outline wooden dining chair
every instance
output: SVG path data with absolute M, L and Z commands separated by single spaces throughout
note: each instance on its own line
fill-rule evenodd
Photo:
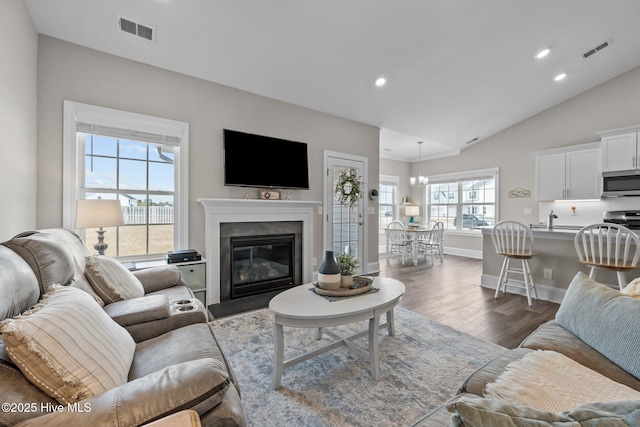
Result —
M 534 239 L 531 230 L 524 224 L 514 221 L 501 221 L 494 226 L 491 232 L 492 241 L 496 252 L 504 257 L 495 294 L 495 298 L 497 298 L 501 289 L 505 293 L 508 286 L 517 287 L 525 290 L 529 307 L 532 306 L 531 291 L 537 301 L 538 297 L 528 261 L 537 255 L 533 250 Z M 509 282 L 509 273 L 522 275 L 524 279 L 524 284 L 516 282 Z M 512 267 L 509 263 L 513 260 L 519 260 L 522 267 Z
M 587 226 L 578 231 L 574 239 L 575 247 L 579 261 L 590 268 L 589 277 L 595 280 L 597 270 L 606 269 L 616 271 L 619 289 L 622 290 L 627 284 L 626 271 L 639 267 L 638 262 L 640 258 L 640 238 L 635 232 L 621 225 L 606 223 L 600 223 Z

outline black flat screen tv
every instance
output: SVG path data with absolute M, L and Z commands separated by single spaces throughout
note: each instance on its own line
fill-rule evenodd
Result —
M 234 186 L 257 187 L 279 189 L 309 189 L 308 161 L 307 144 L 293 141 L 224 129 L 224 183 L 228 186 Z

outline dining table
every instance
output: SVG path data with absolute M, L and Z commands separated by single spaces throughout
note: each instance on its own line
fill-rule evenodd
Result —
M 405 233 L 406 237 L 411 243 L 411 248 L 412 258 L 414 266 L 418 266 L 418 260 L 419 246 L 420 242 L 428 242 L 430 241 L 433 230 L 429 228 L 415 227 L 410 226 L 405 229 Z

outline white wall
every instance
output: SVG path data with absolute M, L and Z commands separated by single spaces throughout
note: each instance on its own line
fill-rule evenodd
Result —
M 294 199 L 322 201 L 323 192 L 323 151 L 328 150 L 367 157 L 369 162 L 367 181 L 377 187 L 379 168 L 378 162 L 379 132 L 377 128 L 191 77 L 128 60 L 41 35 L 39 39 L 38 68 L 38 193 L 37 226 L 41 228 L 60 226 L 62 222 L 62 112 L 63 99 L 182 121 L 190 123 L 189 222 L 190 247 L 204 252 L 204 211 L 197 198 L 241 198 L 246 191 L 255 199 L 259 190 L 223 186 L 223 129 L 226 128 L 305 142 L 309 144 L 310 168 L 310 191 L 292 191 Z M 377 262 L 377 217 L 369 216 L 368 262 Z M 318 215 L 314 234 L 314 256 L 322 260 L 322 216 Z
M 36 106 L 37 34 L 23 0 L 1 0 L 0 5 L 0 126 L 2 133 L 0 143 L 0 190 L 2 205 L 0 212 L 0 240 L 5 240 L 22 231 L 34 228 L 36 224 L 36 150 L 37 110 Z
M 640 68 L 637 68 L 515 125 L 464 150 L 460 155 L 421 162 L 421 170 L 424 175 L 432 175 L 496 167 L 500 168 L 500 220 L 508 219 L 528 223 L 536 223 L 547 214 L 548 204 L 541 204 L 541 208 L 534 198 L 535 162 L 533 152 L 554 148 L 599 141 L 596 132 L 640 124 Z M 556 223 L 584 220 L 598 216 L 598 212 L 617 207 L 616 202 L 599 202 L 595 207 L 591 205 L 580 205 L 578 211 L 579 218 L 566 218 L 567 207 L 557 206 L 560 217 Z M 447 236 L 446 246 L 474 250 L 482 250 L 481 239 L 461 236 Z M 509 198 L 508 192 L 518 187 L 531 190 L 531 198 Z M 640 209 L 640 198 L 632 198 L 625 201 L 625 209 Z M 381 162 L 381 174 L 391 174 L 383 168 L 387 162 Z M 417 164 L 407 165 L 410 173 L 417 169 Z M 525 208 L 531 209 L 532 215 L 524 215 Z

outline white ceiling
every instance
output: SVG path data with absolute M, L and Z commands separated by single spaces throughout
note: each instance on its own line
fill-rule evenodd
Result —
M 422 140 L 422 159 L 458 153 L 474 138 L 481 140 L 640 65 L 640 0 L 302 0 L 25 0 L 38 32 L 50 36 L 127 58 L 382 128 L 380 156 L 414 162 L 418 157 L 418 140 Z M 119 16 L 157 27 L 157 39 L 153 43 L 121 31 L 118 25 Z M 582 54 L 608 40 L 610 46 L 584 60 Z M 534 59 L 536 52 L 547 47 L 553 50 L 543 61 Z M 379 75 L 387 78 L 387 85 L 379 89 L 372 84 Z M 553 78 L 562 71 L 568 74 L 565 80 L 554 83 Z

